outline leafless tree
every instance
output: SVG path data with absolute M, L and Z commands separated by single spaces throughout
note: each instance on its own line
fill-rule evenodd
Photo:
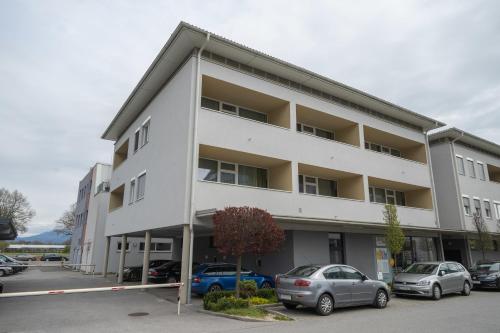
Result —
M 76 215 L 76 203 L 74 203 L 70 205 L 69 209 L 65 211 L 62 215 L 56 222 L 56 228 L 53 230 L 58 233 L 70 236 L 72 235 L 73 229 L 75 225 Z
M 27 199 L 23 194 L 16 190 L 11 192 L 4 188 L 0 188 L 0 217 L 12 219 L 13 222 L 16 228 L 19 233 L 23 233 L 27 231 L 27 224 L 32 220 L 36 213 L 31 207 Z
M 478 235 L 478 239 L 476 241 L 477 246 L 481 251 L 483 260 L 487 259 L 486 258 L 486 251 L 493 249 L 493 243 L 491 235 L 488 230 L 487 226 L 484 220 L 480 214 L 474 213 L 473 218 L 473 222 L 476 229 Z

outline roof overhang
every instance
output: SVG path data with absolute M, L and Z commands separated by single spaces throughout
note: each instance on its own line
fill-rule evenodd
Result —
M 13 223 L 12 219 L 10 219 L 0 218 L 0 240 L 14 240 L 17 236 L 17 231 Z
M 338 82 L 268 55 L 214 34 L 210 34 L 210 40 L 205 49 L 211 52 L 299 83 L 374 110 L 391 117 L 398 119 L 427 130 L 444 126 L 444 124 L 440 122 Z M 103 139 L 112 140 L 117 140 L 120 136 L 175 73 L 178 68 L 195 49 L 202 47 L 206 40 L 209 32 L 181 21 L 171 36 L 109 125 L 102 136 Z
M 461 130 L 453 127 L 431 133 L 428 138 L 431 142 L 446 138 L 472 146 L 495 155 L 500 156 L 500 145 L 466 132 Z

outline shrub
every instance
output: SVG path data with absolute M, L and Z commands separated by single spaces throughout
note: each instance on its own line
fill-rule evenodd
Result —
M 258 289 L 255 295 L 256 296 L 262 298 L 268 299 L 272 299 L 275 298 L 275 293 L 274 289 Z
M 253 305 L 259 305 L 268 304 L 270 303 L 268 299 L 260 297 L 252 297 L 248 299 L 250 304 Z
M 207 310 L 218 312 L 223 311 L 230 309 L 235 309 L 248 308 L 249 304 L 248 300 L 239 298 L 235 298 L 234 296 L 230 296 L 228 297 L 223 297 L 219 299 L 216 303 L 209 302 L 207 305 Z
M 257 286 L 255 281 L 251 280 L 240 281 L 240 296 L 243 298 L 250 298 L 256 295 L 257 290 Z
M 204 295 L 203 299 L 203 303 L 204 309 L 208 309 L 209 303 L 213 303 L 216 304 L 221 298 L 233 296 L 235 295 L 235 291 L 219 291 L 215 292 L 210 292 Z

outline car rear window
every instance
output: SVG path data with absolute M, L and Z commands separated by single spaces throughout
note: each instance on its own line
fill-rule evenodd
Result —
M 321 266 L 307 265 L 309 266 L 300 266 L 293 269 L 287 273 L 285 274 L 291 276 L 306 277 L 310 276 L 318 270 Z

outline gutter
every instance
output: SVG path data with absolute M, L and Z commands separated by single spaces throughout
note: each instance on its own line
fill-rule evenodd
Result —
M 198 157 L 198 135 L 197 131 L 198 123 L 198 111 L 201 106 L 201 81 L 200 76 L 201 68 L 201 55 L 210 40 L 210 33 L 207 33 L 205 42 L 198 51 L 197 56 L 196 81 L 195 100 L 194 104 L 193 123 L 192 149 L 191 164 L 191 179 L 190 190 L 191 188 L 189 207 L 189 226 L 190 242 L 189 259 L 188 274 L 187 297 L 187 304 L 191 304 L 191 286 L 192 278 L 193 250 L 194 234 L 193 223 L 196 216 L 194 201 L 195 199 L 195 187 L 197 175 L 196 168 Z

